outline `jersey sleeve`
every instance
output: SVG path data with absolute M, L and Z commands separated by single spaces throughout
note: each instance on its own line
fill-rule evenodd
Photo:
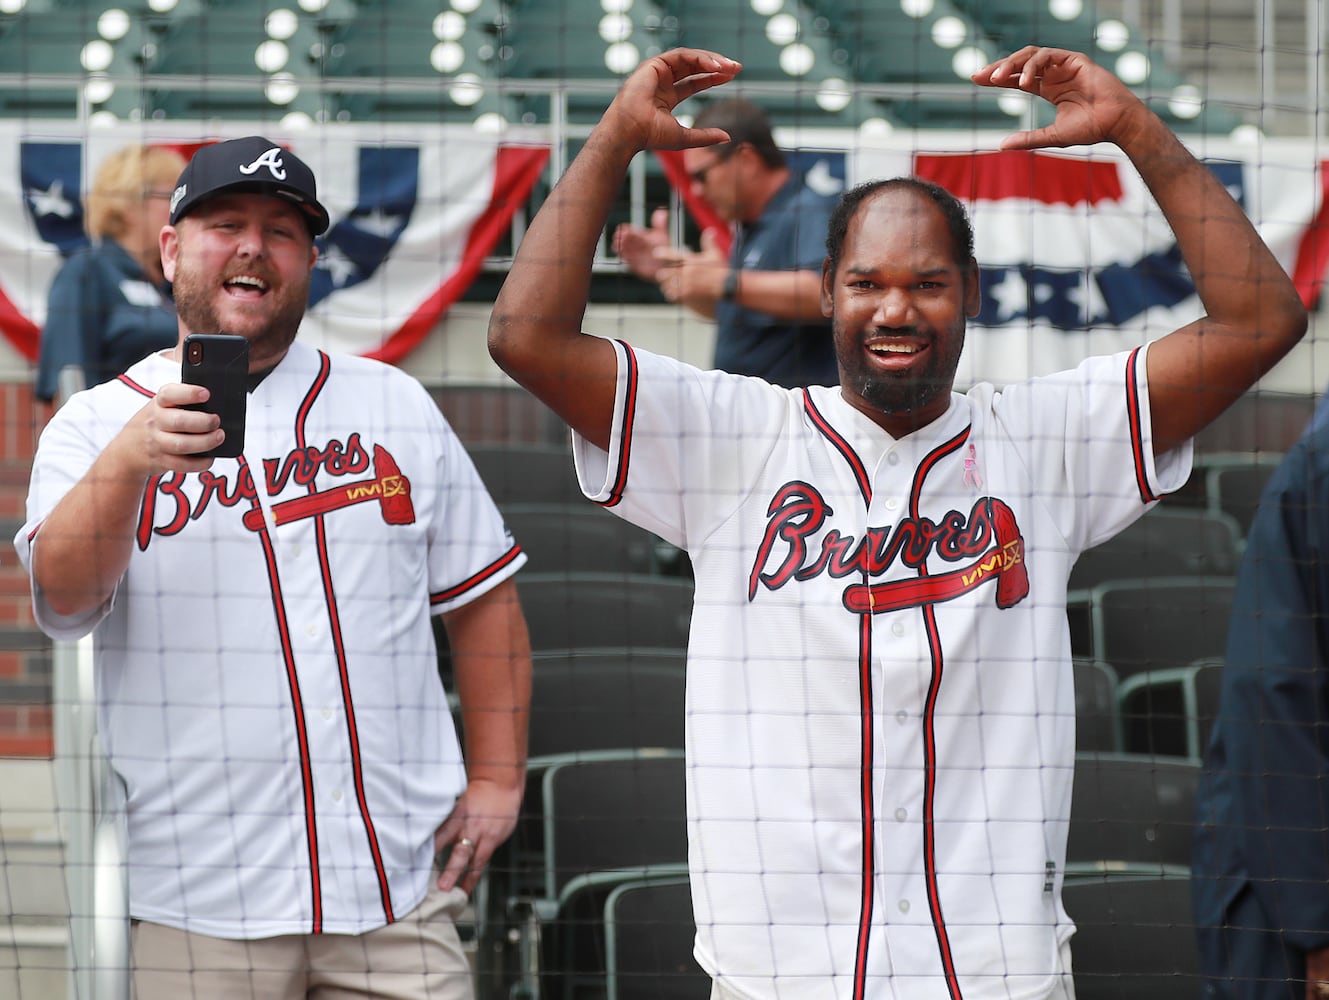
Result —
M 73 397 L 55 414 L 42 433 L 34 459 L 28 492 L 25 522 L 15 536 L 14 543 L 20 561 L 29 574 L 35 619 L 42 631 L 56 640 L 74 640 L 88 634 L 106 615 L 114 604 L 115 592 L 99 608 L 79 616 L 59 616 L 48 605 L 41 589 L 31 575 L 33 553 L 40 540 L 40 527 L 61 500 L 87 473 L 97 457 L 119 428 L 107 427 L 89 403 L 89 394 L 83 393 Z
M 442 613 L 461 607 L 492 589 L 520 569 L 528 559 L 504 524 L 503 518 L 459 439 L 422 388 L 423 408 L 436 451 L 437 498 L 431 512 L 429 534 L 429 584 L 431 611 Z
M 1079 552 L 1107 540 L 1143 514 L 1163 495 L 1182 486 L 1190 475 L 1193 451 L 1191 441 L 1155 459 L 1146 373 L 1147 346 L 1132 351 L 1087 359 L 1075 369 L 1027 382 L 1002 391 L 995 410 L 1000 431 L 1008 437 L 1014 450 L 1023 456 L 1034 492 L 1073 549 Z
M 573 433 L 574 456 L 580 485 L 587 497 L 679 547 L 695 546 L 736 510 L 757 479 L 757 473 L 781 445 L 802 396 L 757 379 L 698 369 L 690 365 L 614 342 L 619 364 L 610 451 L 605 452 Z

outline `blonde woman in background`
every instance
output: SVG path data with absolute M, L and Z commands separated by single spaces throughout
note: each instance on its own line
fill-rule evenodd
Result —
M 43 330 L 35 395 L 41 402 L 52 403 L 58 394 L 61 370 L 77 365 L 87 386 L 110 380 L 151 352 L 173 346 L 178 338 L 175 309 L 160 261 L 159 234 L 168 219 L 172 188 L 186 161 L 177 151 L 161 147 L 130 145 L 115 151 L 101 163 L 84 203 L 85 227 L 93 243 L 72 255 L 57 274 L 49 291 L 46 324 Z

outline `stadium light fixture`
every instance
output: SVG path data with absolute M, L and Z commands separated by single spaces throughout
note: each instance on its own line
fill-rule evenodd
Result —
M 1096 26 L 1094 34 L 1096 44 L 1104 51 L 1113 52 L 1118 52 L 1124 49 L 1130 40 L 1130 33 L 1128 28 L 1122 21 L 1114 19 L 1105 19 Z
M 268 13 L 265 19 L 265 30 L 269 38 L 285 41 L 291 38 L 296 32 L 299 24 L 297 15 L 291 10 L 284 8 L 277 8 Z
M 1148 79 L 1151 69 L 1149 58 L 1142 52 L 1136 51 L 1130 51 L 1122 54 L 1117 60 L 1115 66 L 1116 75 L 1124 82 L 1132 86 L 1142 84 Z
M 464 73 L 458 75 L 448 91 L 449 98 L 456 104 L 463 107 L 472 107 L 484 97 L 484 88 L 481 78 L 475 73 Z
M 609 45 L 606 49 L 604 60 L 607 69 L 616 75 L 624 75 L 631 72 L 640 62 L 640 53 L 636 45 L 629 41 L 620 41 Z
M 815 64 L 815 54 L 809 45 L 799 42 L 785 46 L 781 51 L 779 57 L 779 65 L 786 74 L 793 77 L 800 77 L 805 76 L 811 71 Z
M 264 86 L 264 95 L 270 103 L 282 106 L 288 105 L 294 101 L 300 92 L 300 88 L 292 75 L 288 73 L 277 73 Z
M 957 50 L 951 64 L 953 72 L 959 77 L 966 80 L 990 62 L 988 54 L 981 48 L 977 46 L 966 46 Z
M 1065 22 L 1073 21 L 1083 13 L 1083 0 L 1048 0 L 1048 11 L 1053 18 Z
M 254 63 L 261 72 L 271 74 L 283 69 L 289 61 L 289 50 L 284 42 L 273 39 L 268 39 L 258 45 L 255 50 L 254 57 Z
M 631 37 L 633 29 L 632 19 L 624 13 L 607 13 L 600 20 L 598 24 L 598 32 L 601 39 L 608 44 L 628 41 Z
M 99 14 L 97 22 L 97 31 L 102 38 L 112 42 L 121 40 L 128 33 L 130 25 L 129 15 L 123 10 L 119 8 L 110 8 Z
M 435 17 L 432 23 L 432 30 L 435 38 L 440 41 L 458 41 L 464 36 L 466 28 L 466 20 L 462 14 L 454 10 L 448 10 L 442 12 Z
M 80 63 L 85 70 L 95 73 L 105 71 L 112 63 L 114 56 L 114 51 L 110 43 L 102 39 L 94 39 L 83 46 L 80 55 Z
M 790 14 L 784 13 L 770 17 L 765 28 L 765 35 L 772 44 L 778 46 L 787 46 L 798 40 L 801 32 L 801 27 L 797 18 Z
M 457 41 L 443 41 L 435 45 L 430 51 L 430 65 L 438 74 L 449 75 L 459 70 L 465 61 L 465 50 Z
M 916 19 L 921 19 L 930 15 L 934 9 L 934 0 L 900 0 L 901 11 L 907 16 Z M 878 119 L 884 123 L 885 119 Z
M 1190 84 L 1181 84 L 1174 88 L 1169 96 L 1168 105 L 1169 111 L 1178 118 L 1186 120 L 1197 118 L 1203 110 L 1203 99 L 1199 88 Z
M 100 104 L 110 99 L 116 90 L 113 82 L 103 74 L 98 73 L 91 76 L 84 84 L 84 96 L 90 104 Z
M 967 37 L 968 33 L 967 25 L 959 17 L 948 15 L 937 19 L 932 25 L 931 30 L 932 41 L 941 48 L 952 49 L 961 45 Z
M 814 98 L 817 104 L 821 109 L 830 113 L 837 113 L 845 109 L 852 100 L 852 94 L 846 81 L 840 78 L 831 77 L 821 81 Z

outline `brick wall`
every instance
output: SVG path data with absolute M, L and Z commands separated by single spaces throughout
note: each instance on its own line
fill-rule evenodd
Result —
M 28 580 L 12 548 L 11 539 L 24 520 L 24 505 L 31 462 L 40 423 L 28 383 L 0 383 L 0 574 L 0 756 L 50 756 L 53 752 L 51 643 L 33 624 Z

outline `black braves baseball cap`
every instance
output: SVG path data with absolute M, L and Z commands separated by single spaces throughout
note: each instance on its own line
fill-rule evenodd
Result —
M 226 192 L 253 192 L 289 200 L 303 211 L 312 236 L 319 236 L 328 229 L 330 221 L 328 212 L 317 199 L 316 181 L 312 170 L 292 152 L 260 136 L 249 136 L 205 146 L 197 150 L 180 175 L 171 199 L 169 223 L 174 225 L 200 203 L 210 197 Z

